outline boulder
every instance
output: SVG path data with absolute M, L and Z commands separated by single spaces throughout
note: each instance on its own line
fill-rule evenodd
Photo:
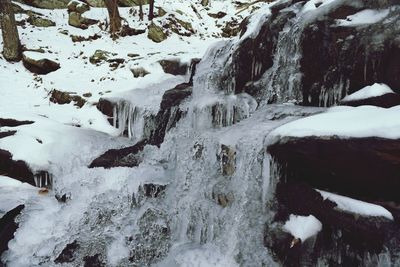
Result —
M 345 195 L 367 200 L 371 202 L 384 200 L 400 203 L 400 196 L 397 190 L 400 185 L 400 140 L 396 140 L 370 137 L 368 138 L 351 138 L 343 139 L 333 136 L 327 137 L 326 137 L 285 138 L 279 143 L 274 144 L 268 147 L 268 151 L 280 166 L 286 166 L 282 176 L 288 181 L 302 182 L 316 188 Z
M 155 25 L 157 24 L 151 23 L 148 27 L 148 38 L 157 43 L 159 43 L 167 39 L 167 36 L 162 27 Z
M 15 220 L 17 216 L 21 214 L 22 210 L 24 209 L 24 205 L 20 205 L 15 208 L 7 212 L 4 216 L 0 218 L 0 257 L 4 251 L 8 250 L 8 242 L 14 238 L 14 235 L 16 231 L 19 227 L 18 223 Z
M 54 261 L 54 262 L 58 264 L 65 263 L 73 262 L 74 261 L 76 252 L 80 247 L 79 243 L 76 240 L 71 243 L 67 244 L 61 252 Z
M 86 100 L 79 96 L 66 92 L 59 91 L 55 89 L 54 88 L 51 92 L 50 101 L 54 103 L 63 105 L 64 104 L 68 104 L 72 102 L 74 102 L 74 105 L 80 108 L 86 103 Z
M 37 56 L 31 57 L 34 54 L 27 54 L 25 51 L 23 54 L 23 65 L 30 71 L 37 74 L 47 74 L 54 71 L 58 70 L 60 68 L 60 64 L 52 60 L 45 58 L 41 58 Z
M 236 150 L 233 148 L 222 144 L 220 152 L 218 156 L 218 160 L 220 161 L 221 173 L 226 176 L 231 176 L 235 173 L 236 167 Z
M 98 64 L 109 59 L 111 53 L 103 50 L 96 50 L 94 54 L 89 58 L 90 63 L 94 64 Z
M 185 75 L 187 72 L 189 67 L 188 64 L 182 64 L 179 59 L 164 59 L 159 61 L 160 64 L 163 69 L 164 72 L 169 74 L 176 75 Z
M 30 15 L 27 21 L 32 25 L 38 27 L 51 27 L 57 25 L 52 20 L 40 17 L 35 15 Z
M 132 68 L 131 71 L 134 77 L 135 78 L 144 77 L 149 74 L 151 73 L 147 71 L 147 70 L 142 67 L 134 67 L 136 68 Z
M 35 186 L 34 176 L 31 170 L 28 165 L 24 161 L 18 160 L 16 161 L 12 159 L 12 155 L 9 151 L 0 149 L 0 174 L 5 175 L 18 180 L 22 182 L 25 182 Z
M 76 12 L 70 12 L 68 21 L 69 25 L 78 28 L 82 29 L 86 29 L 89 27 L 87 26 L 93 25 L 99 22 L 98 20 L 91 19 L 83 17 L 80 13 Z
M 83 2 L 75 0 L 74 0 L 70 2 L 69 3 L 67 8 L 69 13 L 71 12 L 75 12 L 81 14 L 85 13 L 85 12 L 90 10 L 90 6 L 87 4 Z
M 3 131 L 5 132 L 0 132 L 0 139 L 3 138 L 4 138 L 15 135 L 15 133 L 18 131 Z

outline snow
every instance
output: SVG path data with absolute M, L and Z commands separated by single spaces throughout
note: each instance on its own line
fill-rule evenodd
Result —
M 330 108 L 327 112 L 298 120 L 284 125 L 271 132 L 268 138 L 269 143 L 275 143 L 286 137 L 335 136 L 342 138 L 352 138 L 375 137 L 394 139 L 400 138 L 400 122 L 398 118 L 400 110 L 400 106 L 396 106 L 388 109 L 371 106 L 349 107 L 340 107 Z
M 388 86 L 385 84 L 379 83 L 375 83 L 375 84 L 368 86 L 365 87 L 360 90 L 359 90 L 354 93 L 347 96 L 341 100 L 345 102 L 350 101 L 354 101 L 359 100 L 366 99 L 379 96 L 390 93 L 393 93 L 392 89 Z
M 322 230 L 322 225 L 320 221 L 312 215 L 306 216 L 302 216 L 291 214 L 288 221 L 284 224 L 283 229 L 287 232 L 289 233 L 296 238 L 298 238 L 303 242 L 309 238 L 316 235 L 316 234 Z
M 362 201 L 343 196 L 320 190 L 316 190 L 321 194 L 324 199 L 329 199 L 337 204 L 337 208 L 341 210 L 359 214 L 365 216 L 374 216 L 376 217 L 381 216 L 393 221 L 393 216 L 388 210 L 381 206 Z
M 338 26 L 352 27 L 365 25 L 372 24 L 376 23 L 384 19 L 389 14 L 390 10 L 389 9 L 377 10 L 367 9 L 359 12 L 355 14 L 349 16 L 348 15 L 346 19 L 341 19 L 336 21 Z

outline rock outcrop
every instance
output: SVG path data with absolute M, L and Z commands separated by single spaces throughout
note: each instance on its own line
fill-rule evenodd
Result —
M 7 212 L 4 216 L 0 218 L 0 255 L 1 257 L 2 253 L 8 249 L 8 242 L 14 238 L 14 234 L 15 232 L 19 227 L 18 223 L 15 222 L 15 218 L 19 215 L 24 208 L 24 205 L 21 205 Z

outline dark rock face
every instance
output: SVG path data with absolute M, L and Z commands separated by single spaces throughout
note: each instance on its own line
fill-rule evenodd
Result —
M 389 93 L 380 96 L 363 99 L 359 100 L 349 101 L 341 101 L 339 105 L 358 107 L 356 106 L 369 105 L 385 108 L 390 108 L 394 106 L 400 105 L 400 95 L 395 93 Z
M 0 132 L 0 139 L 3 138 L 10 136 L 12 136 L 18 131 L 6 131 L 4 132 Z
M 326 138 L 309 137 L 305 138 L 290 138 L 279 144 L 274 144 L 267 149 L 281 166 L 286 166 L 284 176 L 287 181 L 303 182 L 320 189 L 370 200 L 383 200 L 400 202 L 400 197 L 396 189 L 400 186 L 400 141 L 396 140 L 377 138 L 365 138 L 343 139 L 332 137 Z
M 31 121 L 19 121 L 14 119 L 0 118 L 0 127 L 15 127 L 23 125 L 32 124 L 35 122 Z
M 400 240 L 399 229 L 399 213 L 398 206 L 388 203 L 399 203 L 400 199 L 396 191 L 400 183 L 400 141 L 378 138 L 364 138 L 342 139 L 335 137 L 316 137 L 288 138 L 267 148 L 276 163 L 280 168 L 273 207 L 276 213 L 273 221 L 280 225 L 270 224 L 266 226 L 264 243 L 285 266 L 316 266 L 318 262 L 323 262 L 331 266 L 366 266 L 370 264 L 380 266 L 378 254 L 389 252 L 391 256 L 387 262 L 395 262 L 398 258 Z M 324 200 L 320 194 L 312 188 L 316 188 L 349 196 L 369 202 L 382 204 L 392 212 L 395 221 L 382 217 L 369 217 L 338 210 L 335 203 L 329 200 Z M 282 230 L 282 225 L 288 218 L 290 214 L 306 216 L 313 215 L 322 223 L 323 229 L 318 235 L 290 249 L 289 242 L 294 238 Z
M 359 11 L 360 8 L 344 5 L 329 13 L 326 17 L 307 26 L 304 31 L 301 43 L 303 53 L 301 61 L 301 70 L 304 76 L 302 81 L 303 95 L 303 101 L 305 105 L 320 106 L 329 106 L 336 103 L 347 94 L 352 93 L 368 85 L 379 82 L 388 84 L 394 91 L 399 92 L 400 88 L 400 43 L 397 37 L 400 33 L 400 6 L 393 7 L 386 22 L 371 24 L 361 27 L 350 27 L 336 26 L 335 19 L 342 19 Z M 371 6 L 365 3 L 365 9 Z
M 76 240 L 75 241 L 71 243 L 66 245 L 66 246 L 54 261 L 56 263 L 64 263 L 73 262 L 75 258 L 75 253 L 80 247 L 80 246 Z
M 141 157 L 137 154 L 142 151 L 144 147 L 147 143 L 147 140 L 140 142 L 133 146 L 120 149 L 113 149 L 109 150 L 102 155 L 95 159 L 89 166 L 89 168 L 102 167 L 106 168 L 119 167 L 133 167 L 138 165 L 141 161 Z
M 15 219 L 21 212 L 24 208 L 24 205 L 21 205 L 8 212 L 1 218 L 0 219 L 0 257 L 2 253 L 8 249 L 8 242 L 14 238 L 14 234 L 16 230 L 17 230 L 19 226 L 18 225 L 15 221 Z
M 32 171 L 30 169 L 25 162 L 20 160 L 16 161 L 12 159 L 12 154 L 8 151 L 0 149 L 0 174 L 5 175 L 23 182 L 25 182 L 35 186 L 35 184 Z
M 398 233 L 399 228 L 399 224 L 382 217 L 367 217 L 345 212 L 335 209 L 336 204 L 328 200 L 323 200 L 321 195 L 306 184 L 279 182 L 277 190 L 278 213 L 274 221 L 284 223 L 291 213 L 305 216 L 312 215 L 316 217 L 323 225 L 322 231 L 316 236 L 306 240 L 290 249 L 290 242 L 293 238 L 290 234 L 283 232 L 280 227 L 267 226 L 266 231 L 265 244 L 285 266 L 316 266 L 317 262 L 325 262 L 332 266 L 365 266 L 374 262 L 378 255 L 388 249 L 395 254 L 398 252 L 398 243 L 400 236 Z M 366 257 L 367 253 L 372 257 Z M 378 266 L 377 261 L 374 266 Z

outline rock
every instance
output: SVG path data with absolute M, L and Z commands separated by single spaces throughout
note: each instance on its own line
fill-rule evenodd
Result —
M 163 194 L 166 188 L 166 185 L 154 184 L 155 183 L 151 183 L 147 184 L 143 184 L 142 189 L 145 197 L 156 198 Z
M 167 13 L 162 7 L 158 7 L 158 17 L 162 17 L 166 15 Z
M 188 64 L 182 64 L 179 59 L 164 59 L 159 61 L 160 64 L 163 69 L 164 72 L 169 74 L 176 75 L 183 75 L 187 74 L 188 68 L 189 68 Z
M 89 5 L 89 6 L 94 7 L 105 7 L 104 0 L 85 0 L 83 1 Z
M 60 68 L 60 64 L 52 60 L 46 58 L 42 58 L 38 59 L 35 55 L 35 58 L 30 57 L 25 51 L 23 54 L 23 65 L 30 71 L 37 74 L 47 74 L 51 72 L 53 72 L 59 69 Z
M 90 10 L 90 6 L 87 4 L 83 2 L 75 0 L 71 0 L 73 1 L 69 2 L 67 9 L 68 9 L 68 12 L 75 12 L 81 14 L 85 13 L 85 12 Z
M 223 175 L 227 176 L 231 176 L 235 173 L 236 167 L 236 152 L 234 148 L 227 146 L 222 144 L 221 147 L 220 153 L 217 157 L 220 162 L 221 172 Z
M 220 19 L 226 16 L 227 14 L 227 13 L 219 11 L 218 13 L 208 13 L 208 17 L 209 16 L 216 19 Z
M 38 27 L 49 27 L 57 25 L 51 20 L 37 16 L 33 15 L 30 15 L 27 21 L 32 25 Z
M 140 4 L 140 0 L 118 0 L 119 6 L 124 7 L 138 6 Z M 142 5 L 147 5 L 149 4 L 149 0 L 142 0 Z
M 161 27 L 156 25 L 153 23 L 151 23 L 148 27 L 148 38 L 157 43 L 159 43 L 167 39 L 167 35 L 166 34 Z
M 373 257 L 384 251 L 388 248 L 391 251 L 396 251 L 400 236 L 398 233 L 399 225 L 395 222 L 383 217 L 367 217 L 335 209 L 336 203 L 323 199 L 319 193 L 306 184 L 286 181 L 282 178 L 278 184 L 276 192 L 277 204 L 278 209 L 275 218 L 275 222 L 266 227 L 265 245 L 277 255 L 283 265 L 288 266 L 316 266 L 317 262 L 324 261 L 340 265 L 365 266 L 370 259 L 363 256 L 368 253 Z M 296 245 L 293 252 L 289 245 L 292 237 L 285 234 L 277 224 L 282 225 L 287 219 L 290 214 L 296 214 L 305 216 L 312 215 L 316 217 L 323 225 L 323 229 L 318 235 L 311 239 Z
M 35 122 L 33 121 L 19 121 L 14 119 L 10 119 L 0 118 L 0 127 L 15 127 L 23 125 L 32 124 Z
M 131 71 L 133 75 L 135 78 L 144 77 L 149 74 L 151 73 L 149 72 L 142 67 L 135 67 L 137 68 L 132 68 Z
M 139 57 L 140 55 L 141 54 L 132 53 L 128 53 L 127 56 L 131 58 Z
M 17 1 L 34 7 L 46 9 L 61 9 L 66 8 L 70 0 L 45 0 L 47 1 L 39 0 L 17 0 Z
M 108 122 L 112 125 L 113 125 L 114 109 L 114 103 L 110 102 L 110 100 L 104 98 L 100 98 L 99 101 L 96 106 L 98 110 L 108 117 Z
M 4 138 L 15 135 L 15 133 L 18 131 L 3 131 L 5 132 L 0 132 L 0 139 L 3 138 Z
M 96 40 L 100 38 L 101 38 L 101 36 L 97 34 L 96 34 L 86 37 L 75 35 L 70 35 L 72 41 L 74 42 L 78 42 L 89 41 Z
M 8 242 L 14 238 L 14 235 L 16 231 L 19 227 L 18 223 L 15 220 L 17 216 L 21 214 L 22 210 L 24 209 L 24 205 L 20 205 L 15 208 L 7 212 L 4 216 L 0 218 L 0 255 L 2 255 L 4 251 L 8 250 Z
M 400 105 L 400 95 L 395 93 L 388 93 L 383 95 L 364 99 L 359 100 L 347 101 L 343 101 L 343 100 L 339 103 L 340 105 L 357 107 L 358 106 L 367 105 L 371 105 L 384 108 L 389 108 L 395 106 Z
M 122 167 L 133 167 L 138 166 L 142 159 L 140 153 L 144 148 L 147 143 L 147 139 L 138 143 L 133 146 L 120 149 L 113 149 L 109 150 L 94 160 L 89 166 L 89 168 L 94 168 L 101 167 L 105 168 Z
M 230 21 L 225 24 L 224 28 L 222 28 L 222 36 L 226 38 L 230 38 L 236 36 L 240 33 L 240 25 L 237 21 L 233 20 L 234 21 Z
M 400 185 L 400 140 L 395 140 L 371 137 L 369 138 L 352 138 L 342 139 L 333 136 L 326 137 L 287 138 L 276 144 L 269 146 L 268 150 L 279 165 L 286 166 L 284 176 L 287 181 L 303 182 L 316 188 L 345 195 L 352 196 L 356 198 L 369 200 L 370 202 L 382 200 L 400 202 L 400 196 L 396 190 Z
M 351 94 L 359 89 L 377 82 L 386 84 L 396 92 L 400 93 L 400 42 L 396 39 L 400 33 L 397 17 L 400 13 L 399 8 L 389 14 L 385 24 L 381 23 L 373 23 L 360 28 L 336 26 L 336 19 L 343 19 L 361 9 L 350 4 L 339 6 L 328 14 L 329 19 L 314 22 L 307 26 L 304 31 L 301 46 L 303 53 L 301 61 L 303 100 L 305 105 L 311 105 L 330 106 L 336 103 L 347 94 Z M 371 4 L 365 4 L 364 8 L 371 8 Z
M 191 23 L 181 20 L 172 15 L 166 20 L 168 21 L 165 27 L 177 34 L 183 36 L 187 36 L 187 37 L 191 36 L 195 32 L 191 24 Z
M 103 62 L 104 61 L 108 60 L 110 56 L 110 52 L 109 52 L 102 50 L 96 50 L 94 54 L 89 58 L 90 63 L 94 64 L 98 64 Z
M 103 260 L 101 254 L 96 254 L 92 256 L 86 256 L 83 258 L 84 264 L 83 266 L 86 267 L 103 267 L 107 265 L 103 262 Z
M 54 262 L 58 264 L 62 263 L 66 263 L 73 262 L 75 258 L 76 250 L 77 250 L 81 247 L 80 246 L 76 240 L 71 243 L 67 244 L 65 248 L 62 251 L 57 257 Z
M 70 12 L 68 21 L 69 25 L 75 27 L 83 29 L 87 29 L 89 27 L 87 26 L 93 25 L 99 22 L 98 20 L 90 19 L 83 17 L 80 13 L 74 12 Z
M 33 173 L 25 162 L 20 160 L 16 161 L 12 159 L 12 154 L 8 151 L 0 149 L 0 173 L 7 176 L 18 180 L 24 182 L 28 183 L 34 186 L 35 186 L 35 182 L 34 180 Z
M 80 108 L 83 107 L 86 102 L 86 100 L 81 97 L 80 96 L 71 94 L 71 93 L 59 91 L 55 89 L 54 88 L 51 92 L 51 94 L 50 101 L 54 103 L 63 105 L 64 104 L 68 104 L 72 102 L 74 102 L 74 105 Z
M 208 6 L 209 4 L 209 0 L 201 0 L 201 5 L 204 6 Z

